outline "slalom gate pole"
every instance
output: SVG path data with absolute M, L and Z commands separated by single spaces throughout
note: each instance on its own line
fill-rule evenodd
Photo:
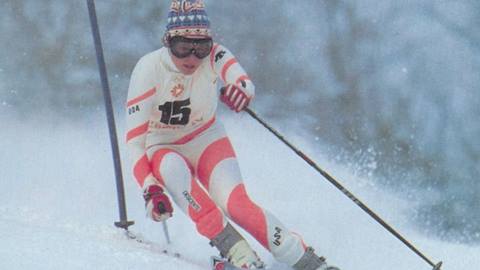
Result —
M 110 140 L 114 165 L 116 181 L 117 194 L 119 211 L 120 221 L 113 223 L 118 227 L 128 230 L 128 227 L 135 223 L 132 221 L 128 221 L 127 216 L 124 190 L 120 156 L 118 145 L 118 141 L 116 132 L 113 108 L 112 104 L 107 72 L 103 52 L 100 33 L 97 18 L 94 0 L 87 0 L 91 28 L 96 51 L 96 55 L 102 87 L 108 124 Z
M 258 116 L 255 112 L 248 108 L 245 108 L 244 111 L 248 113 L 250 116 L 256 120 L 280 140 L 292 150 L 301 158 L 306 162 L 351 200 L 358 206 L 374 219 L 387 230 L 402 242 L 426 262 L 433 267 L 433 270 L 440 270 L 442 264 L 441 260 L 439 263 L 435 264 L 414 246 L 391 226 L 381 218 L 341 184 L 336 180 L 332 176 L 322 169 L 311 159 L 301 151 L 282 136 L 279 132 L 274 129 Z

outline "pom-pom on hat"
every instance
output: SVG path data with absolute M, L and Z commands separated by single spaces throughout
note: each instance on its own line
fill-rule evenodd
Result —
M 176 36 L 188 36 L 211 37 L 210 22 L 207 14 L 205 10 L 205 5 L 203 0 L 173 0 L 168 15 L 166 30 L 166 35 L 169 38 Z

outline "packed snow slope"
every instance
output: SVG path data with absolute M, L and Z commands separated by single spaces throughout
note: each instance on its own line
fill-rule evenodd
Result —
M 126 239 L 122 230 L 112 226 L 118 217 L 113 171 L 106 124 L 103 118 L 86 114 L 82 121 L 49 123 L 43 119 L 2 119 L 0 166 L 0 269 L 139 269 L 206 269 L 209 256 L 217 254 L 207 241 L 197 234 L 192 223 L 177 210 L 168 222 L 172 243 L 168 248 L 179 251 L 196 264 L 189 263 L 163 255 L 156 250 Z M 288 227 L 304 236 L 306 242 L 314 247 L 332 263 L 346 270 L 388 269 L 393 270 L 432 269 L 426 263 L 385 230 L 257 123 L 246 115 L 227 114 L 223 119 L 236 149 L 248 191 L 257 202 L 278 216 Z M 443 242 L 418 234 L 407 221 L 413 208 L 411 202 L 398 198 L 374 185 L 374 181 L 363 177 L 339 164 L 329 162 L 322 154 L 311 151 L 313 147 L 296 135 L 294 130 L 285 125 L 277 127 L 316 160 L 324 168 L 403 234 L 435 262 L 444 260 L 444 269 L 453 270 L 476 269 L 480 263 L 480 247 Z M 140 191 L 131 177 L 129 162 L 122 143 L 123 164 L 129 219 L 137 222 L 131 229 L 157 244 L 157 248 L 167 248 L 161 225 L 146 219 Z M 267 263 L 277 269 L 288 269 L 274 261 L 272 257 L 253 240 L 254 246 Z

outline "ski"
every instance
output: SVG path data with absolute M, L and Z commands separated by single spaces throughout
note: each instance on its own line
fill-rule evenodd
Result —
M 211 259 L 212 266 L 212 270 L 240 270 L 242 269 L 238 268 L 231 264 L 227 261 L 222 258 L 214 256 L 212 256 Z
M 187 257 L 176 251 L 170 250 L 167 247 L 159 245 L 159 244 L 146 239 L 141 235 L 133 232 L 127 229 L 125 232 L 127 239 L 135 241 L 137 243 L 141 244 L 141 247 L 148 251 L 156 253 L 176 259 L 180 260 L 190 265 L 198 267 L 203 269 L 218 270 L 244 270 L 233 265 L 223 258 L 215 256 L 211 256 L 210 265 L 191 259 Z M 264 268 L 261 268 L 266 270 L 271 269 L 268 267 Z
M 208 269 L 210 268 L 204 263 L 193 260 L 181 255 L 179 252 L 171 250 L 167 248 L 149 240 L 144 238 L 144 237 L 129 230 L 125 230 L 125 234 L 128 239 L 133 240 L 137 243 L 141 244 L 142 247 L 146 250 L 176 259 L 180 260 L 193 266 L 201 268 Z
M 244 270 L 246 269 L 236 267 L 223 258 L 215 256 L 212 256 L 211 259 L 212 270 Z M 259 269 L 267 270 L 271 268 L 261 267 L 263 268 L 259 268 Z

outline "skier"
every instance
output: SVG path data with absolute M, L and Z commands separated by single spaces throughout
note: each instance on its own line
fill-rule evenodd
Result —
M 202 0 L 173 0 L 168 15 L 168 21 L 163 41 L 165 46 L 142 57 L 133 70 L 128 92 L 127 111 L 127 142 L 133 162 L 134 177 L 143 190 L 147 215 L 155 221 L 162 221 L 172 216 L 173 208 L 167 192 L 179 208 L 190 217 L 199 233 L 209 239 L 211 244 L 219 250 L 221 256 L 236 267 L 243 269 L 262 269 L 264 264 L 247 242 L 229 222 L 230 219 L 247 231 L 280 261 L 292 266 L 294 270 L 338 269 L 327 265 L 324 258 L 316 255 L 311 247 L 307 247 L 299 235 L 291 232 L 276 218 L 253 202 L 247 194 L 233 148 L 220 121 L 215 117 L 218 98 L 237 114 L 246 108 L 254 96 L 254 85 L 230 51 L 222 45 L 213 42 L 210 24 Z M 224 85 L 220 92 L 217 87 L 218 77 Z

